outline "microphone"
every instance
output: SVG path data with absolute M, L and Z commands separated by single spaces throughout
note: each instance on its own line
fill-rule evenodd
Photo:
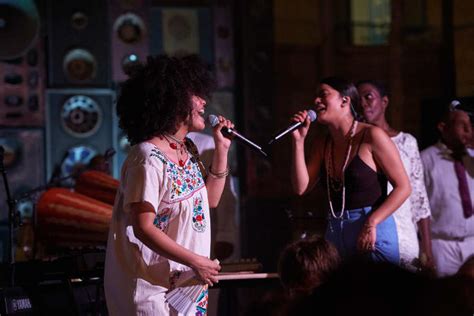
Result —
M 256 144 L 242 135 L 238 133 L 238 132 L 231 128 L 223 127 L 221 130 L 221 132 L 224 136 L 229 137 L 233 137 L 238 141 L 257 151 L 262 154 L 266 157 L 268 156 L 262 149 L 262 147 Z M 212 127 L 214 127 L 219 124 L 219 120 L 217 116 L 212 114 L 208 116 L 208 121 Z
M 296 122 L 292 124 L 287 128 L 279 132 L 274 136 L 272 138 L 268 143 L 268 145 L 269 145 L 276 141 L 285 135 L 300 127 L 300 126 L 304 124 L 304 120 L 303 122 L 299 121 L 301 122 Z M 307 116 L 309 117 L 311 122 L 315 121 L 317 119 L 317 115 L 315 111 L 311 110 L 308 110 Z

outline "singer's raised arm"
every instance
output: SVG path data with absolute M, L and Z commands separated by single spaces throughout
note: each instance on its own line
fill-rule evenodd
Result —
M 322 159 L 322 154 L 321 145 L 322 141 L 317 138 L 313 147 L 310 153 L 310 158 L 307 165 L 305 157 L 305 147 L 304 143 L 311 121 L 307 114 L 307 111 L 300 111 L 293 116 L 293 120 L 296 121 L 305 122 L 302 126 L 292 132 L 292 150 L 291 173 L 291 178 L 293 189 L 297 195 L 302 195 L 311 189 L 317 181 L 319 174 L 320 167 Z
M 215 145 L 214 156 L 213 154 L 212 163 L 208 169 L 208 176 L 206 180 L 206 188 L 207 186 L 209 204 L 211 208 L 217 207 L 224 189 L 226 179 L 230 172 L 228 164 L 228 154 L 231 143 L 231 139 L 224 136 L 221 132 L 221 128 L 233 128 L 234 124 L 230 121 L 219 115 L 219 123 L 213 127 L 213 134 Z

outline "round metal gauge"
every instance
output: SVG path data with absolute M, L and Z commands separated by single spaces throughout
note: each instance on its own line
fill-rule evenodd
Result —
M 116 20 L 114 24 L 114 29 L 117 33 L 117 35 L 120 39 L 122 41 L 129 44 L 139 42 L 145 36 L 146 30 L 145 25 L 142 19 L 138 15 L 131 13 L 127 13 L 119 16 Z
M 122 69 L 125 74 L 130 75 L 134 66 L 138 65 L 140 63 L 139 59 L 137 55 L 132 53 L 125 56 L 122 60 Z
M 98 104 L 90 97 L 83 95 L 75 95 L 67 100 L 63 105 L 61 111 L 61 122 L 62 126 L 66 132 L 75 137 L 84 138 L 93 135 L 100 128 L 102 121 L 102 112 Z
M 67 53 L 64 57 L 63 62 L 63 70 L 65 74 L 70 80 L 77 81 L 84 81 L 93 79 L 96 75 L 97 69 L 97 61 L 95 57 L 87 50 L 78 48 L 79 49 L 73 49 Z
M 22 218 L 26 217 L 30 217 L 30 219 L 33 215 L 34 204 L 32 200 L 25 199 L 18 202 L 17 201 L 16 208 L 19 213 L 20 213 Z
M 61 166 L 61 172 L 63 177 L 78 173 L 86 167 L 94 156 L 97 155 L 97 150 L 96 150 L 90 146 L 84 145 L 79 145 L 69 149 L 66 157 L 63 162 Z
M 78 11 L 78 12 L 73 13 L 71 17 L 71 26 L 76 30 L 81 30 L 86 28 L 88 24 L 88 16 L 82 12 Z
M 20 160 L 22 153 L 22 146 L 19 140 L 15 139 L 12 137 L 1 137 L 0 140 L 0 146 L 3 146 L 4 150 L 4 155 L 3 159 L 4 167 L 7 168 L 11 168 L 15 166 L 21 159 Z

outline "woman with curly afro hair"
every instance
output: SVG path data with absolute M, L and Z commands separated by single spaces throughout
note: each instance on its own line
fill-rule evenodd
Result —
M 220 129 L 224 127 L 233 128 L 233 123 L 223 117 L 219 117 L 219 123 L 212 129 L 216 147 L 211 166 L 207 172 L 202 165 L 194 145 L 186 136 L 189 131 L 199 131 L 205 128 L 204 114 L 206 103 L 214 84 L 210 71 L 197 56 L 170 57 L 161 55 L 156 57 L 149 57 L 146 64 L 136 68 L 130 78 L 123 84 L 117 106 L 120 127 L 124 130 L 132 146 L 121 172 L 121 184 L 117 193 L 108 241 L 105 270 L 105 290 L 109 315 L 136 315 L 205 314 L 207 306 L 207 286 L 217 282 L 217 274 L 220 268 L 219 263 L 210 259 L 210 224 L 209 207 L 216 207 L 220 199 L 229 170 L 227 160 L 231 140 L 222 136 Z M 188 309 L 169 303 L 165 294 L 191 280 L 200 284 L 202 290 Z

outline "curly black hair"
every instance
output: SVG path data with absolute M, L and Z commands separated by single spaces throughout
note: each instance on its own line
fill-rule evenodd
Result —
M 131 73 L 131 77 L 122 84 L 117 104 L 117 112 L 120 127 L 126 134 L 131 144 L 135 144 L 165 133 L 175 134 L 179 123 L 185 121 L 192 111 L 191 96 L 195 95 L 208 100 L 212 91 L 215 87 L 215 82 L 209 67 L 196 55 L 190 55 L 179 57 L 172 57 L 165 55 L 157 56 L 149 56 L 145 65 L 137 65 Z

